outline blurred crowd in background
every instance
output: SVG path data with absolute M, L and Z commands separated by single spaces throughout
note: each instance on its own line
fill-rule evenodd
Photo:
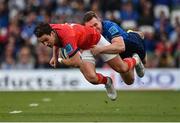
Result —
M 49 61 L 52 55 L 51 49 L 44 46 L 38 43 L 36 38 L 33 33 L 34 28 L 38 22 L 59 23 L 69 22 L 82 23 L 83 16 L 86 11 L 92 10 L 96 12 L 102 19 L 109 19 L 115 22 L 119 25 L 126 30 L 130 29 L 143 31 L 145 35 L 145 43 L 147 51 L 147 62 L 146 67 L 151 68 L 180 68 L 180 0 L 0 0 L 0 69 L 30 69 L 53 68 L 49 65 Z M 106 65 L 102 63 L 101 58 L 97 62 L 97 67 L 105 67 Z M 65 66 L 60 66 L 66 68 Z

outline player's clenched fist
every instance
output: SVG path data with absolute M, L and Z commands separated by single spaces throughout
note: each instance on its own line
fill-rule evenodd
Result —
M 52 67 L 56 68 L 58 61 L 56 57 L 52 57 L 49 63 Z

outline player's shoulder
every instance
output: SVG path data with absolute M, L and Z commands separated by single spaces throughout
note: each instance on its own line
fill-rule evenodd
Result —
M 113 33 L 114 31 L 118 32 L 118 28 L 119 28 L 117 24 L 115 22 L 108 20 L 104 20 L 102 23 L 103 27 L 103 30 L 106 31 L 111 32 L 113 29 Z
M 119 28 L 117 24 L 114 22 L 109 20 L 105 20 L 102 22 L 103 28 L 103 30 L 110 30 L 108 29 L 113 28 L 118 29 Z
M 55 30 L 58 30 L 63 28 L 63 24 L 50 24 L 51 28 Z
M 57 27 L 57 24 L 48 24 L 52 27 L 50 28 L 54 28 Z
M 84 25 L 77 23 L 65 23 L 65 26 L 71 27 L 69 28 L 75 27 L 79 28 L 84 27 Z
M 103 25 L 106 26 L 116 26 L 118 25 L 114 22 L 110 20 L 106 20 L 102 21 Z

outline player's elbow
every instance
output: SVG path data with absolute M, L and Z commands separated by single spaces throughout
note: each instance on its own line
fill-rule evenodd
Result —
M 121 48 L 121 52 L 124 52 L 125 50 L 125 45 L 122 45 Z

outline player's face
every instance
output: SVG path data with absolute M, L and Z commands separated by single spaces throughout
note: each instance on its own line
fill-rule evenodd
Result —
M 92 19 L 84 24 L 86 25 L 84 26 L 89 26 L 94 28 L 101 33 L 102 31 L 102 25 L 100 20 L 94 17 Z
M 55 42 L 55 34 L 53 32 L 49 35 L 45 34 L 38 38 L 38 42 L 39 41 L 46 46 L 53 48 L 52 47 L 54 46 Z

